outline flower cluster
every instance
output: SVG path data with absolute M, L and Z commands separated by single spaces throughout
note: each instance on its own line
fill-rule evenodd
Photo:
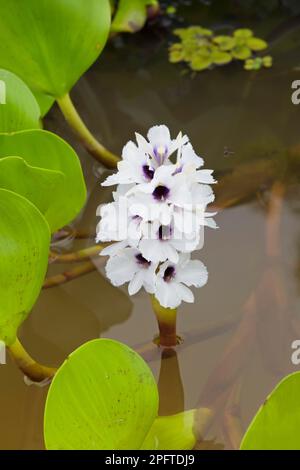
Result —
M 197 156 L 187 136 L 179 134 L 176 139 L 171 139 L 169 130 L 165 125 L 151 127 L 146 138 L 136 133 L 136 144 L 130 140 L 123 149 L 122 159 L 118 164 L 118 172 L 108 177 L 101 185 L 106 186 L 118 185 L 113 195 L 114 202 L 100 206 L 100 221 L 97 227 L 97 242 L 116 242 L 103 249 L 101 254 L 110 256 L 106 265 L 106 273 L 113 285 L 118 286 L 128 282 L 128 289 L 130 296 L 136 293 L 143 287 L 148 292 L 155 295 L 162 306 L 168 308 L 176 308 L 182 301 L 193 302 L 195 298 L 189 286 L 202 287 L 207 281 L 207 269 L 201 261 L 191 259 L 191 252 L 203 246 L 203 226 L 217 228 L 212 213 L 207 213 L 205 207 L 215 199 L 210 183 L 215 183 L 211 170 L 200 169 L 204 162 L 202 158 Z

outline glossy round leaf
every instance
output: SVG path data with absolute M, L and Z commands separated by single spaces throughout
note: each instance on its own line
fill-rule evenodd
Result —
M 190 410 L 188 411 L 169 416 L 165 416 L 156 418 L 141 448 L 147 450 L 189 450 L 193 449 L 196 443 L 196 436 L 194 432 L 195 420 L 195 410 Z
M 58 188 L 65 184 L 65 177 L 61 172 L 35 167 L 28 165 L 26 161 L 19 157 L 6 157 L 0 159 L 0 188 L 9 190 L 19 194 L 29 200 L 37 207 L 47 220 L 48 211 L 52 204 L 53 194 L 55 194 Z
M 94 449 L 104 450 L 113 449 L 123 450 L 140 448 L 157 414 L 158 404 L 158 398 L 157 387 L 153 376 L 147 365 L 139 355 L 126 346 L 116 341 L 105 339 L 96 339 L 85 344 L 72 353 L 58 371 L 50 387 L 46 404 L 44 421 L 45 441 L 47 449 L 71 449 L 75 450 Z
M 29 88 L 22 80 L 12 73 L 6 70 L 0 69 L 0 88 L 1 92 L 0 117 L 0 133 L 8 133 L 21 130 L 30 129 L 35 129 L 40 127 L 40 110 L 35 98 Z
M 18 0 L 0 0 L 0 66 L 15 73 L 27 83 L 33 90 L 60 98 L 69 91 L 82 75 L 95 61 L 101 52 L 107 39 L 110 26 L 110 9 L 109 0 L 27 0 L 23 3 Z
M 14 342 L 18 328 L 27 316 L 35 302 L 38 296 L 43 283 L 48 263 L 48 258 L 50 239 L 50 233 L 48 224 L 37 208 L 31 202 L 19 195 L 10 191 L 0 189 L 0 339 L 8 345 Z
M 64 176 L 62 183 L 56 186 L 56 190 L 52 194 L 52 200 L 46 214 L 52 232 L 62 227 L 72 221 L 81 209 L 85 202 L 86 196 L 86 189 L 79 160 L 74 150 L 64 141 L 53 133 L 41 130 L 35 130 L 31 131 L 24 131 L 9 135 L 0 135 L 0 158 L 14 155 L 21 157 L 31 166 L 61 172 Z M 46 187 L 44 191 L 49 191 Z
M 249 427 L 243 439 L 241 446 L 241 450 L 300 450 L 300 439 L 299 435 L 300 419 L 300 406 L 299 402 L 300 390 L 300 371 L 288 376 L 280 382 L 259 410 Z

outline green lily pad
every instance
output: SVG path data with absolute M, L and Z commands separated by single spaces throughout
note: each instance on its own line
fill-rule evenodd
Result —
M 249 427 L 242 441 L 241 446 L 241 450 L 300 450 L 299 425 L 300 427 L 300 407 L 299 403 L 300 385 L 300 372 L 296 372 L 286 377 L 278 384 L 257 413 Z
M 0 160 L 0 188 L 6 189 L 18 193 L 33 203 L 37 207 L 47 220 L 47 212 L 52 203 L 52 199 L 58 187 L 63 185 L 65 181 L 63 173 L 56 171 L 29 166 L 25 160 L 19 157 L 6 157 L 1 159 Z
M 52 231 L 53 232 L 67 224 L 73 220 L 82 208 L 86 199 L 86 188 L 79 160 L 74 150 L 64 141 L 53 133 L 41 130 L 33 130 L 31 131 L 24 131 L 8 135 L 0 135 L 0 157 L 18 156 L 24 159 L 28 165 L 38 168 L 51 170 L 62 173 L 64 177 L 61 184 L 57 184 L 56 189 L 51 195 L 51 204 L 47 210 L 45 215 Z M 50 191 L 46 187 L 45 192 Z
M 155 420 L 141 448 L 145 450 L 189 450 L 193 449 L 196 443 L 196 437 L 194 432 L 195 418 L 195 410 L 191 410 L 174 415 L 159 417 Z
M 154 7 L 159 8 L 158 0 L 119 0 L 118 8 L 113 20 L 111 27 L 112 32 L 116 33 L 123 32 L 134 33 L 138 31 L 143 28 L 146 22 L 147 18 L 147 8 L 150 6 Z
M 0 79 L 4 85 L 3 85 L 1 89 L 5 99 L 5 104 L 0 104 L 0 133 L 8 133 L 28 129 L 33 129 L 40 128 L 40 119 L 41 115 L 40 110 L 35 98 L 29 88 L 22 80 L 12 73 L 6 70 L 0 69 Z
M 49 227 L 45 219 L 36 207 L 25 198 L 13 192 L 0 188 L 0 339 L 9 345 L 15 341 L 17 329 L 25 319 L 33 306 L 39 294 L 47 270 L 50 239 Z
M 106 450 L 113 449 L 123 450 L 128 449 L 132 450 L 140 448 L 157 414 L 158 406 L 158 395 L 156 383 L 150 369 L 140 356 L 128 347 L 116 341 L 105 339 L 96 339 L 85 344 L 73 352 L 59 369 L 50 387 L 45 407 L 44 426 L 45 443 L 47 449 L 71 449 L 75 450 L 92 449 Z
M 61 97 L 69 91 L 87 69 L 93 64 L 100 54 L 108 37 L 110 26 L 110 7 L 109 0 L 50 0 L 26 0 L 26 6 L 20 4 L 20 0 L 0 0 L 0 66 L 13 72 L 26 82 L 33 91 L 56 97 Z
M 268 46 L 268 44 L 263 40 L 258 38 L 252 37 L 247 40 L 247 45 L 250 49 L 254 51 L 258 51 L 266 49 Z

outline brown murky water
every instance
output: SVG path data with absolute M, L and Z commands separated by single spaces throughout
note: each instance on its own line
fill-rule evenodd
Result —
M 291 363 L 291 342 L 300 338 L 299 292 L 299 222 L 300 167 L 297 163 L 300 153 L 294 152 L 293 161 L 287 160 L 288 150 L 300 143 L 300 108 L 291 103 L 291 82 L 300 78 L 299 58 L 300 30 L 288 24 L 276 29 L 283 19 L 271 18 L 252 25 L 258 35 L 264 36 L 273 29 L 272 49 L 274 68 L 254 74 L 247 72 L 238 64 L 199 74 L 194 78 L 181 74 L 181 68 L 168 64 L 166 51 L 167 39 L 162 35 L 149 33 L 125 40 L 125 47 L 109 46 L 97 64 L 80 80 L 72 95 L 88 125 L 108 147 L 117 152 L 138 131 L 144 134 L 152 124 L 166 123 L 175 135 L 180 129 L 188 134 L 196 150 L 206 157 L 206 168 L 215 168 L 219 182 L 216 206 L 222 209 L 217 218 L 220 230 L 206 232 L 204 249 L 196 255 L 207 265 L 210 275 L 208 285 L 195 291 L 196 303 L 179 309 L 178 331 L 184 333 L 185 341 L 174 353 L 157 351 L 146 356 L 153 371 L 159 382 L 161 415 L 206 405 L 216 413 L 205 431 L 203 448 L 232 448 L 238 444 L 240 431 L 244 432 L 251 418 L 279 379 L 298 368 Z M 114 289 L 99 272 L 95 271 L 61 286 L 43 291 L 31 315 L 22 328 L 20 337 L 30 353 L 42 363 L 58 366 L 72 350 L 87 340 L 101 336 L 115 338 L 133 347 L 151 341 L 157 328 L 147 295 L 143 292 L 130 299 L 125 289 Z M 9 359 L 7 366 L 0 366 L 0 449 L 43 449 L 43 409 L 47 389 L 25 385 L 21 374 Z M 46 128 L 53 130 L 73 143 L 81 158 L 89 191 L 87 206 L 73 226 L 94 234 L 97 221 L 95 213 L 98 203 L 110 200 L 110 192 L 100 187 L 101 172 L 91 158 L 76 144 L 58 110 L 54 107 L 46 121 Z M 64 252 L 91 245 L 93 239 L 67 241 L 54 247 Z M 75 265 L 50 264 L 48 276 L 70 269 Z M 224 146 L 230 148 L 235 153 L 224 158 Z

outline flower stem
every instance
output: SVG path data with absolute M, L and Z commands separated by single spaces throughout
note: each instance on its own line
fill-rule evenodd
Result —
M 45 279 L 43 287 L 45 289 L 53 287 L 60 285 L 77 278 L 83 275 L 91 272 L 96 270 L 96 266 L 90 261 L 88 261 L 78 265 L 74 268 L 63 273 L 55 275 Z
M 57 253 L 53 251 L 50 252 L 49 258 L 51 262 L 62 263 L 72 263 L 89 260 L 89 259 L 98 255 L 102 251 L 103 247 L 104 246 L 98 245 L 94 245 L 96 246 L 91 246 L 75 252 L 65 253 L 63 254 Z
M 62 97 L 57 99 L 57 102 L 65 118 L 81 142 L 87 150 L 96 160 L 104 165 L 109 168 L 116 168 L 119 158 L 103 146 L 92 134 L 86 126 L 77 111 L 71 99 L 68 93 Z
M 34 382 L 39 383 L 44 381 L 48 379 L 49 380 L 53 378 L 57 370 L 57 369 L 50 367 L 45 366 L 38 363 L 28 354 L 21 343 L 17 337 L 15 341 L 12 345 L 8 346 L 8 350 L 9 350 L 13 359 L 19 368 L 28 378 Z
M 168 347 L 172 347 L 176 346 L 179 342 L 176 332 L 176 327 L 177 309 L 173 309 L 167 308 L 162 307 L 155 297 L 152 295 L 151 297 L 152 307 L 157 319 L 159 328 L 159 336 L 157 339 L 157 343 L 161 346 Z

